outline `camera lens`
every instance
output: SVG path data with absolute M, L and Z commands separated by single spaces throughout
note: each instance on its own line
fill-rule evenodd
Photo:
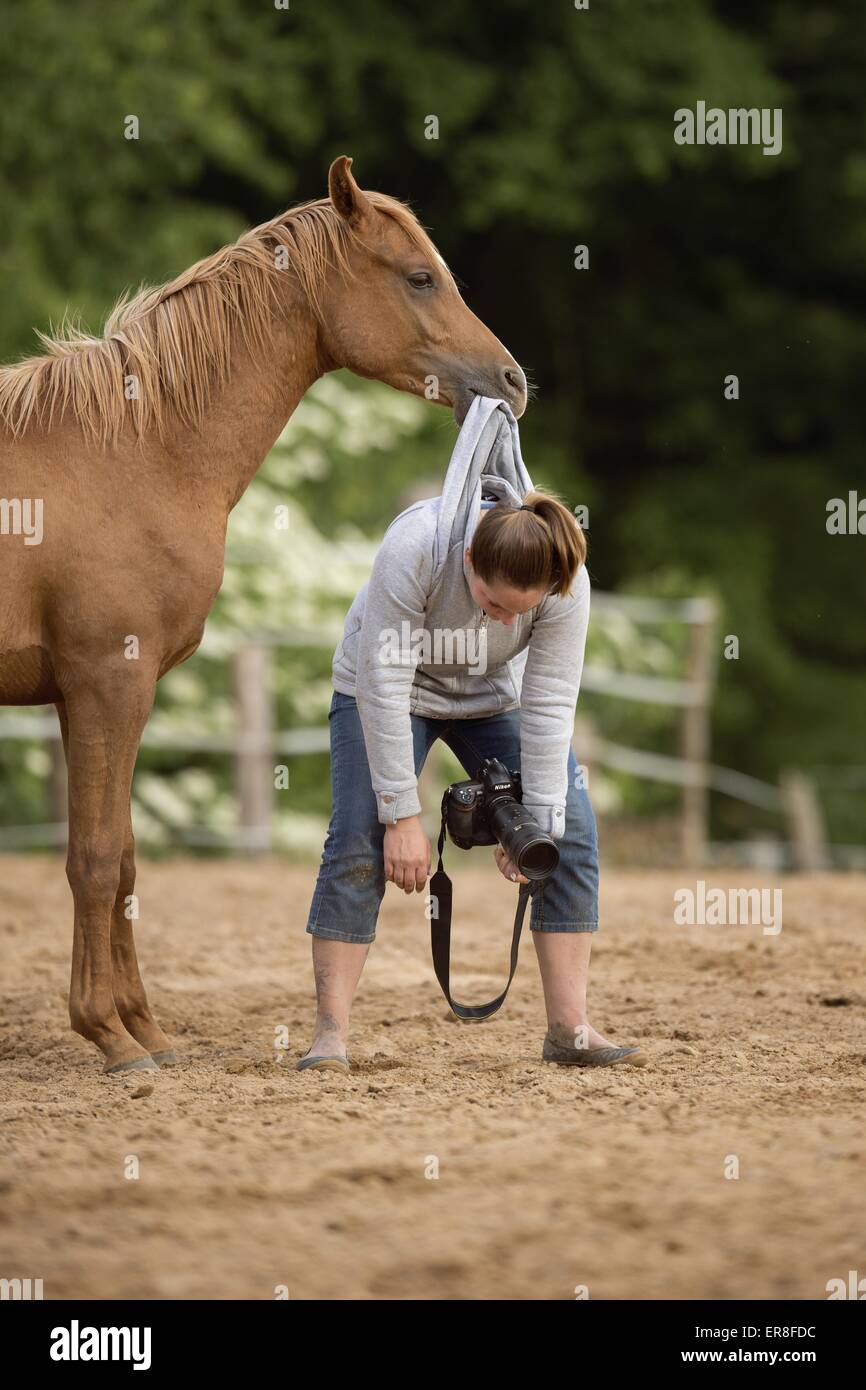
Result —
M 547 878 L 557 867 L 559 860 L 559 851 L 555 844 L 552 840 L 543 839 L 534 841 L 523 847 L 516 862 L 522 875 L 531 880 Z
M 489 815 L 490 828 L 508 856 L 523 876 L 532 881 L 541 880 L 549 876 L 559 864 L 559 851 L 553 839 L 542 830 L 528 811 L 516 800 L 509 798 L 501 801 L 491 808 Z

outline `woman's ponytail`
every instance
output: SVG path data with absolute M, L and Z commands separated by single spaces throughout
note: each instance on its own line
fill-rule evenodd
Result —
M 473 568 L 485 582 L 503 582 L 523 591 L 539 589 L 561 596 L 569 593 L 577 572 L 585 562 L 587 549 L 585 536 L 574 516 L 557 497 L 536 489 L 526 495 L 521 506 L 517 507 L 506 501 L 500 502 L 484 514 L 473 535 L 471 547 Z

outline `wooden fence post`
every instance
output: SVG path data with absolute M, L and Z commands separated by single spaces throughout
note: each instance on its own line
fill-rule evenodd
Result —
M 577 713 L 574 722 L 572 741 L 572 748 L 577 759 L 585 788 L 590 791 L 590 782 L 595 765 L 599 739 L 598 727 L 593 717 L 585 713 Z
M 262 642 L 248 642 L 237 650 L 233 657 L 234 686 L 237 716 L 236 784 L 243 849 L 252 854 L 267 852 L 271 846 L 271 821 L 274 785 L 273 748 L 274 731 L 272 665 L 272 648 Z
M 716 607 L 712 599 L 697 600 L 700 608 L 690 626 L 687 668 L 687 680 L 694 688 L 694 699 L 684 706 L 681 727 L 681 755 L 694 769 L 683 787 L 681 831 L 681 854 L 684 865 L 697 867 L 706 862 L 709 824 L 709 793 L 708 770 L 711 748 L 711 694 L 716 654 L 714 650 Z
M 788 823 L 794 864 L 797 869 L 804 872 L 816 872 L 827 869 L 830 864 L 823 814 L 814 781 L 798 770 L 787 770 L 780 776 L 780 790 Z

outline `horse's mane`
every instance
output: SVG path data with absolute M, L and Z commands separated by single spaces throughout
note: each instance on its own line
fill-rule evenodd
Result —
M 193 427 L 199 423 L 214 384 L 227 376 L 233 331 L 239 327 L 248 346 L 262 350 L 279 301 L 279 275 L 294 272 L 315 315 L 321 316 L 320 297 L 326 274 L 334 266 L 348 274 L 348 253 L 354 233 L 327 198 L 304 203 L 243 234 L 236 242 L 197 262 L 167 284 L 121 297 L 107 317 L 101 337 L 92 336 L 67 316 L 53 334 L 37 333 L 46 352 L 0 368 L 0 424 L 16 438 L 31 428 L 48 428 L 66 414 L 73 415 L 89 437 L 103 443 L 113 440 L 130 421 L 139 435 L 151 428 L 161 434 L 170 414 Z M 384 194 L 365 192 L 375 209 L 392 218 L 422 251 L 438 258 L 437 252 L 408 206 Z M 127 400 L 124 382 L 135 377 L 138 394 Z M 284 262 L 277 268 L 281 247 Z

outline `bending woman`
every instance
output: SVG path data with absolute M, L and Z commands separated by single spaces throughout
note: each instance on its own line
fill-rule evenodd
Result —
M 516 423 L 507 405 L 478 397 L 467 415 L 450 463 L 442 496 L 418 503 L 399 515 L 385 534 L 369 579 L 352 604 L 333 663 L 334 693 L 329 714 L 333 810 L 307 926 L 312 937 L 317 1010 L 313 1040 L 299 1067 L 346 1068 L 351 1003 L 371 944 L 387 881 L 409 894 L 423 891 L 431 871 L 431 846 L 420 822 L 417 778 L 435 740 L 442 738 L 472 778 L 485 758 L 495 758 L 522 774 L 523 803 L 560 849 L 560 864 L 532 897 L 531 929 L 543 984 L 548 1024 L 541 1056 L 551 1062 L 576 1065 L 643 1064 L 639 1048 L 615 1046 L 588 1022 L 586 995 L 592 935 L 598 928 L 598 864 L 595 820 L 571 745 L 590 606 L 585 539 L 573 515 L 557 499 L 533 489 L 520 456 Z M 525 882 L 500 846 L 493 847 L 498 869 L 511 882 Z

